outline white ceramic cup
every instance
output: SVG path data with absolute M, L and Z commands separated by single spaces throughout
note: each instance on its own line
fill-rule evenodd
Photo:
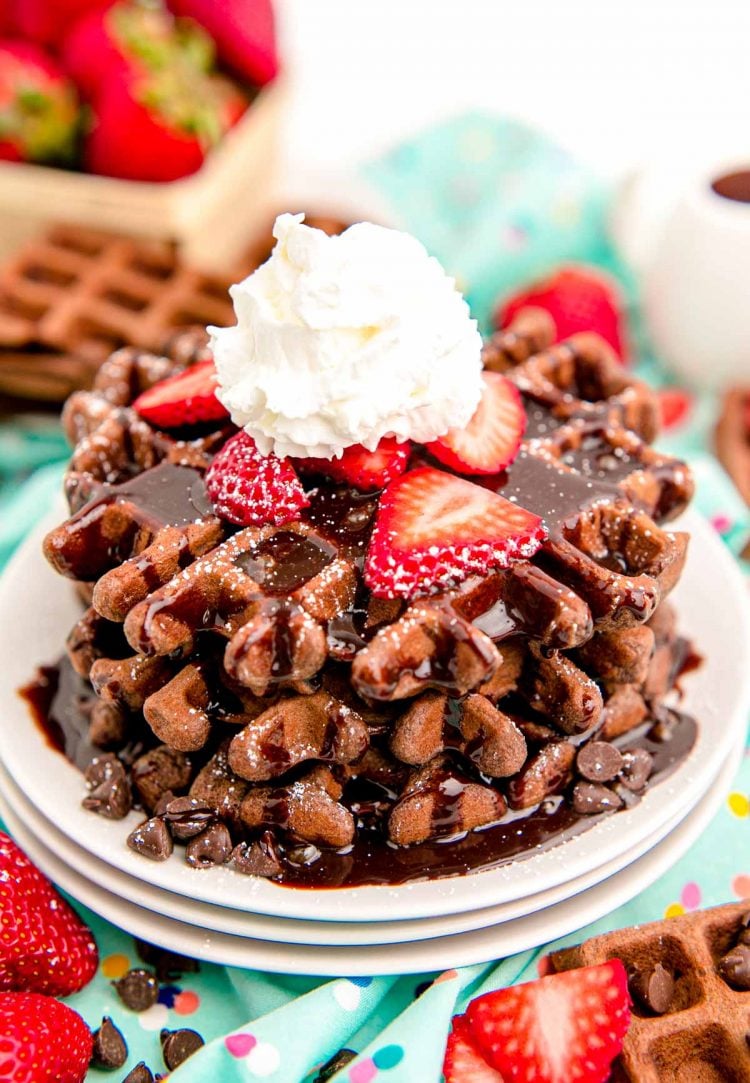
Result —
M 651 254 L 642 265 L 644 310 L 650 337 L 658 354 L 681 376 L 697 386 L 718 387 L 740 379 L 750 380 L 750 203 L 720 196 L 711 186 L 718 179 L 739 172 L 747 172 L 750 189 L 750 160 L 734 162 L 703 171 L 689 184 L 649 246 Z

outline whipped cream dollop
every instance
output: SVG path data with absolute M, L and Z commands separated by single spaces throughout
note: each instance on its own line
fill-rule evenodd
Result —
M 217 393 L 235 423 L 250 433 L 262 453 L 282 456 L 335 458 L 349 445 L 362 444 L 371 451 L 384 435 L 426 443 L 470 421 L 482 392 L 481 337 L 462 296 L 436 259 L 412 235 L 368 223 L 355 224 L 337 237 L 303 224 L 303 215 L 282 214 L 276 220 L 273 232 L 277 242 L 268 261 L 230 291 L 238 319 L 235 328 L 209 328 L 219 384 Z

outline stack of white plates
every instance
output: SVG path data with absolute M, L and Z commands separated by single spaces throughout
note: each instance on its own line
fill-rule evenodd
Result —
M 69 585 L 49 571 L 39 553 L 39 537 L 32 538 L 13 560 L 0 584 L 2 687 L 0 691 L 0 812 L 22 846 L 55 882 L 99 914 L 138 936 L 210 961 L 278 972 L 351 976 L 443 969 L 496 958 L 545 943 L 597 919 L 650 885 L 688 849 L 723 801 L 743 748 L 750 697 L 750 666 L 746 663 L 750 634 L 744 581 L 723 546 L 697 514 L 688 514 L 679 526 L 693 534 L 687 567 L 674 596 L 683 633 L 690 637 L 705 661 L 685 682 L 684 709 L 699 718 L 699 733 L 695 749 L 670 777 L 648 790 L 639 805 L 608 817 L 566 843 L 493 870 L 449 879 L 427 880 L 400 885 L 319 890 L 286 888 L 222 868 L 194 871 L 176 856 L 159 865 L 128 851 L 124 837 L 141 817 L 133 812 L 125 823 L 108 821 L 80 809 L 83 786 L 80 773 L 47 744 L 15 690 L 28 681 L 37 663 L 57 658 L 77 610 Z

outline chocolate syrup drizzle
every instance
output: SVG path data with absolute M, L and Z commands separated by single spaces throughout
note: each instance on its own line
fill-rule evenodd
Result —
M 358 828 L 355 843 L 344 852 L 319 851 L 281 835 L 276 843 L 283 869 L 278 882 L 291 886 L 316 888 L 424 880 L 495 867 L 550 848 L 588 829 L 606 814 L 583 816 L 575 812 L 563 790 L 530 810 L 509 811 L 497 824 L 456 837 L 458 798 L 471 779 L 492 783 L 473 766 L 470 756 L 458 758 L 440 785 L 439 822 L 445 838 L 402 849 L 387 841 L 386 820 L 397 794 L 380 782 L 360 776 L 346 783 L 342 802 L 354 813 Z M 271 606 L 320 571 L 339 553 L 362 566 L 380 494 L 365 494 L 321 480 L 308 494 L 311 505 L 303 515 L 320 536 L 312 540 L 284 531 L 238 559 L 243 569 L 258 581 Z M 495 477 L 473 479 L 544 518 L 551 540 L 562 539 L 583 511 L 599 502 L 623 499 L 615 485 L 636 467 L 626 454 L 615 454 L 597 438 L 593 434 L 561 459 L 574 473 L 522 450 L 508 470 Z M 49 743 L 82 769 L 98 751 L 87 739 L 93 692 L 64 658 L 58 665 L 41 669 L 36 680 L 21 691 Z M 201 474 L 192 468 L 163 463 L 118 486 L 107 486 L 76 514 L 77 519 L 98 514 L 103 503 L 126 500 L 135 504 L 143 522 L 154 526 L 186 522 L 211 514 Z M 666 777 L 689 753 L 696 740 L 696 723 L 689 716 L 660 707 L 655 716 L 614 742 L 623 750 L 645 747 L 654 758 L 650 785 Z M 350 610 L 329 622 L 328 636 L 334 657 L 346 663 L 377 630 L 377 624 L 365 629 L 368 594 L 362 585 Z M 496 642 L 525 632 L 523 619 L 501 599 L 473 622 Z M 233 708 L 221 691 L 210 710 L 214 727 L 209 745 L 191 758 L 198 769 L 236 729 L 224 725 Z M 402 704 L 380 703 L 366 710 L 374 746 L 386 746 L 391 720 Z M 117 752 L 126 762 L 157 741 L 139 715 L 130 746 Z M 538 403 L 528 402 L 530 436 L 545 433 L 558 425 L 549 411 Z M 693 665 L 692 656 L 677 651 L 673 679 Z M 450 728 L 459 714 L 456 702 L 451 700 L 446 715 L 447 747 L 451 747 Z M 200 652 L 213 664 L 210 634 Z M 577 743 L 591 736 L 589 732 L 565 739 Z M 283 796 L 279 797 L 278 821 L 283 822 Z M 277 781 L 281 787 L 295 774 L 294 770 Z M 276 673 L 284 675 L 284 658 L 279 658 Z

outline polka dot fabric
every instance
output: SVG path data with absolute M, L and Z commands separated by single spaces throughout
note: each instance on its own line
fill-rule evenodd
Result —
M 158 1032 L 162 1027 L 197 1029 L 207 1045 L 168 1076 L 171 1083 L 203 1083 L 211 1078 L 227 1083 L 313 1083 L 322 1067 L 343 1048 L 355 1052 L 353 1059 L 342 1057 L 332 1083 L 439 1083 L 445 1042 L 451 1016 L 479 993 L 544 974 L 547 946 L 503 961 L 442 973 L 389 978 L 320 980 L 269 975 L 206 965 L 163 986 L 158 1003 L 140 1016 L 125 1009 L 110 983 L 139 962 L 131 937 L 78 907 L 97 935 L 101 962 L 93 984 L 68 1001 L 95 1027 L 109 1014 L 126 1038 L 130 1054 L 120 1079 L 142 1059 L 156 1072 L 164 1071 Z M 496 298 L 563 261 L 593 262 L 618 271 L 601 226 L 609 209 L 604 191 L 585 169 L 538 134 L 519 124 L 485 116 L 456 118 L 393 151 L 366 169 L 366 180 L 393 209 L 403 227 L 417 234 L 467 289 L 475 314 L 486 323 Z M 726 802 L 702 837 L 667 875 L 627 905 L 554 945 L 559 946 L 620 927 L 738 899 L 750 899 L 750 757 L 744 759 Z M 655 361 L 640 363 L 638 372 L 660 388 L 666 429 L 659 446 L 690 458 L 698 481 L 697 504 L 738 557 L 750 539 L 750 515 L 708 450 L 716 403 L 708 396 L 694 398 L 675 386 Z M 41 473 L 19 492 L 17 482 L 24 470 L 66 454 L 62 442 L 48 441 L 41 452 L 39 432 L 25 434 L 17 424 L 0 429 L 0 552 L 5 555 L 24 535 L 59 486 L 59 468 Z M 89 1083 L 103 1083 L 111 1074 L 90 1070 Z

